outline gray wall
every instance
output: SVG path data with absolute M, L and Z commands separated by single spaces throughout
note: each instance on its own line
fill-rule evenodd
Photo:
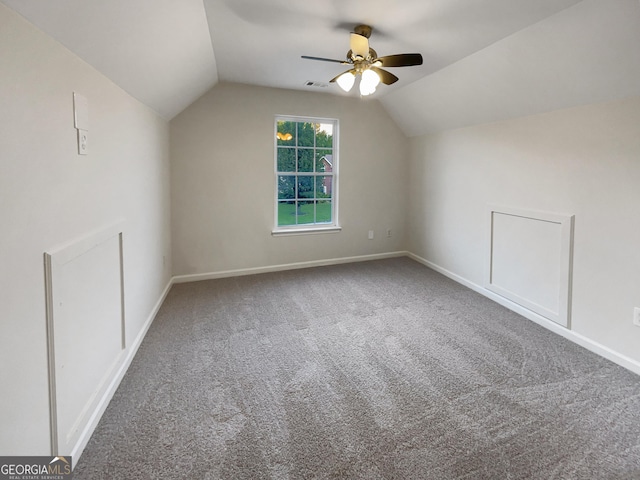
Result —
M 2 343 L 0 350 L 0 383 L 2 387 L 0 398 L 0 451 L 3 455 L 50 455 L 48 383 L 43 253 L 78 239 L 119 220 L 124 220 L 123 238 L 126 332 L 129 343 L 138 336 L 170 278 L 169 183 L 169 128 L 167 123 L 52 39 L 29 24 L 8 8 L 0 4 L 0 215 L 3 227 L 0 242 L 2 265 L 0 272 L 0 336 Z M 73 118 L 72 94 L 75 90 L 89 99 L 89 156 L 78 156 Z
M 624 101 L 567 109 L 539 115 L 411 138 L 410 178 L 408 228 L 408 250 L 475 285 L 483 286 L 487 256 L 488 203 L 514 208 L 575 215 L 573 275 L 572 328 L 574 332 L 618 353 L 640 362 L 640 328 L 632 324 L 633 308 L 640 305 L 640 165 L 640 98 L 630 98 Z
M 207 273 L 380 253 L 402 250 L 405 244 L 404 226 L 407 177 L 407 146 L 405 137 L 377 102 L 328 95 L 231 84 L 219 84 L 171 121 L 171 166 L 173 267 L 176 275 Z M 274 115 L 291 115 L 338 118 L 340 123 L 339 206 L 340 233 L 279 237 L 270 235 L 274 225 Z M 374 230 L 374 240 L 367 240 L 367 230 Z M 392 238 L 386 236 L 387 228 L 392 230 Z

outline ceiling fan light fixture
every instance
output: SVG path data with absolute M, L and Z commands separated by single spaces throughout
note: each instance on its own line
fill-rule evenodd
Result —
M 343 91 L 348 92 L 353 88 L 357 76 L 360 76 L 359 87 L 361 96 L 367 96 L 373 94 L 379 84 L 392 85 L 399 80 L 397 76 L 385 69 L 389 67 L 402 67 L 422 65 L 423 61 L 422 55 L 418 53 L 407 53 L 390 55 L 379 57 L 376 51 L 370 47 L 369 41 L 372 31 L 370 26 L 362 24 L 355 27 L 350 37 L 350 50 L 346 53 L 346 60 L 338 60 L 329 58 L 302 56 L 302 58 L 342 64 L 351 66 L 351 69 L 332 78 L 329 83 L 337 83 Z
M 380 82 L 380 78 L 378 74 L 372 70 L 367 69 L 362 72 L 360 84 L 360 92 L 362 96 L 366 96 L 371 94 L 375 92 L 377 87 Z
M 349 92 L 353 86 L 355 81 L 355 75 L 351 71 L 347 71 L 336 79 L 336 82 L 344 92 Z

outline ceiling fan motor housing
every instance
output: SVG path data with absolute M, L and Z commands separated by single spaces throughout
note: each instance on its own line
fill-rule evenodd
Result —
M 367 25 L 359 25 L 354 28 L 354 33 L 355 33 L 362 36 L 366 38 L 370 38 L 372 31 L 372 27 L 371 27 Z

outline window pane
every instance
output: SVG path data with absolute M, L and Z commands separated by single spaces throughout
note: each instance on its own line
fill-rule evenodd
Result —
M 277 155 L 278 155 L 277 162 L 277 170 L 280 172 L 295 172 L 295 148 L 278 148 Z
M 315 181 L 316 183 L 316 198 L 331 198 L 333 195 L 333 176 L 317 176 Z
M 298 149 L 298 172 L 313 172 L 313 149 Z
M 297 131 L 298 135 L 297 144 L 298 146 L 302 146 L 313 147 L 315 140 L 315 124 L 307 122 L 301 122 L 296 125 L 298 126 Z
M 324 149 L 318 149 L 315 156 L 316 160 L 316 172 L 333 172 L 333 159 L 332 150 Z
M 308 224 L 315 223 L 315 216 L 314 201 L 298 201 L 297 216 L 297 224 Z
M 295 202 L 278 202 L 278 226 L 296 225 L 296 217 Z
M 295 199 L 295 176 L 278 176 L 278 199 Z
M 277 137 L 277 145 L 288 145 L 295 146 L 295 141 L 296 129 L 295 131 L 296 122 L 286 121 L 278 121 L 276 139 Z
M 323 200 L 317 202 L 316 209 L 316 223 L 332 223 L 332 215 L 331 200 Z
M 337 145 L 332 139 L 337 133 L 337 121 L 298 117 L 281 117 L 276 119 L 275 162 L 276 190 L 276 227 L 286 227 L 285 229 L 300 227 L 335 225 L 334 215 L 337 211 L 335 192 L 337 188 L 338 153 L 336 149 Z
M 322 147 L 329 148 L 333 147 L 333 124 L 329 123 L 321 123 L 317 125 L 316 138 L 316 147 Z
M 297 199 L 309 198 L 313 198 L 315 196 L 314 189 L 314 178 L 316 177 L 310 176 L 299 176 L 297 186 L 298 184 L 298 188 Z

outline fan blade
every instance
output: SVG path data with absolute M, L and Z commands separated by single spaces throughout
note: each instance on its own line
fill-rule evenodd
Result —
M 331 59 L 319 57 L 307 56 L 301 56 L 301 58 L 305 59 L 322 61 L 338 63 L 347 65 L 351 63 L 343 60 L 341 60 Z
M 354 74 L 355 76 L 355 69 L 351 69 L 341 73 L 335 77 L 331 79 L 329 83 L 333 83 L 337 81 L 337 79 L 345 73 L 350 72 Z
M 365 58 L 369 55 L 369 42 L 367 37 L 360 35 L 356 33 L 351 33 L 350 42 L 350 47 L 353 54 L 360 57 Z
M 387 85 L 390 85 L 398 81 L 398 77 L 389 72 L 373 66 L 369 67 L 380 76 L 381 82 Z
M 376 66 L 378 62 L 381 62 L 379 66 L 386 67 L 396 67 L 409 66 L 422 65 L 423 61 L 422 55 L 418 53 L 410 53 L 408 54 L 401 54 L 385 56 L 380 58 L 376 59 Z

